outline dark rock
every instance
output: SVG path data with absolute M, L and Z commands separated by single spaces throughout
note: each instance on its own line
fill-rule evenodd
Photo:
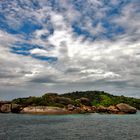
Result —
M 89 99 L 84 97 L 83 97 L 79 99 L 78 99 L 80 103 L 87 106 L 91 106 L 91 103 Z
M 22 109 L 21 105 L 15 104 L 11 104 L 11 112 L 14 113 L 19 113 Z
M 68 104 L 67 108 L 69 111 L 73 111 L 75 108 L 75 106 L 71 104 Z
M 133 114 L 137 112 L 137 109 L 129 105 L 124 103 L 121 103 L 116 105 L 117 109 L 121 112 L 123 112 L 127 114 Z
M 1 104 L 0 112 L 5 113 L 10 113 L 11 111 L 11 104 L 3 104 L 2 106 Z

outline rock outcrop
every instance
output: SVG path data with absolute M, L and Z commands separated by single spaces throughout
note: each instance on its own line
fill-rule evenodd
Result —
M 102 106 L 98 106 L 100 107 L 97 107 L 97 112 L 102 113 L 107 113 L 108 112 L 107 107 Z
M 97 107 L 89 105 L 90 101 L 85 98 L 80 99 L 80 102 L 87 104 L 89 104 L 88 105 L 80 104 L 80 106 L 75 105 L 71 104 L 67 104 L 72 102 L 71 99 L 67 98 L 59 97 L 61 98 L 57 98 L 57 103 L 65 104 L 63 108 L 58 107 L 46 106 L 30 106 L 24 107 L 20 105 L 16 104 L 8 103 L 1 103 L 0 106 L 0 112 L 3 113 L 11 113 L 9 112 L 16 113 L 25 113 L 42 114 L 65 114 L 82 113 L 96 113 L 94 112 L 101 113 L 118 114 L 133 114 L 137 112 L 137 109 L 127 104 L 123 103 L 118 104 L 113 106 L 114 105 L 108 106 L 110 107 L 100 106 Z
M 136 109 L 135 108 L 130 106 L 126 104 L 120 103 L 122 104 L 119 104 L 115 106 L 111 106 L 107 107 L 101 106 L 97 107 L 93 106 L 87 106 L 83 105 L 79 107 L 77 106 L 71 105 L 73 104 L 68 104 L 66 108 L 53 107 L 43 106 L 29 106 L 24 108 L 21 112 L 22 113 L 31 113 L 38 114 L 36 113 L 47 114 L 64 114 L 81 113 L 96 113 L 94 112 L 101 113 L 118 114 L 129 114 L 136 113 Z
M 93 113 L 94 112 L 92 106 L 82 106 L 82 108 L 85 112 L 89 113 Z
M 92 106 L 92 110 L 94 114 L 97 110 L 97 107 L 96 106 Z
M 57 97 L 55 98 L 54 99 L 55 103 L 57 103 L 65 105 L 72 104 L 72 100 L 70 98 L 62 97 Z
M 64 108 L 55 107 L 41 106 L 30 106 L 23 108 L 24 109 L 20 112 L 22 113 L 26 113 L 37 114 L 68 114 L 69 113 L 68 110 L 67 110 Z
M 1 104 L 0 112 L 3 113 L 10 113 L 11 111 L 11 104 L 3 104 L 2 106 Z
M 11 112 L 14 113 L 20 113 L 21 109 L 22 111 L 22 106 L 17 104 L 11 104 Z
M 73 111 L 76 107 L 74 105 L 70 104 L 68 104 L 67 108 L 69 111 Z
M 119 103 L 121 104 L 117 104 L 116 106 L 120 113 L 121 112 L 128 114 L 133 114 L 137 112 L 137 109 L 129 105 L 124 103 Z
M 119 108 L 118 110 L 116 106 L 109 106 L 107 109 L 108 113 L 113 114 L 118 114 L 119 112 Z
M 79 113 L 92 113 L 96 112 L 96 107 L 94 106 L 87 106 L 83 105 L 79 107 L 80 106 L 75 106 L 71 104 L 70 103 L 67 107 L 68 111 L 72 111 L 71 112 L 73 111 Z
M 84 97 L 81 98 L 76 100 L 78 101 L 82 104 L 87 106 L 91 106 L 91 103 L 89 99 Z
M 118 104 L 115 106 L 111 106 L 107 107 L 101 106 L 97 107 L 97 111 L 95 112 L 102 113 L 117 114 L 133 114 L 137 112 L 136 108 L 133 107 L 127 104 L 121 103 L 119 104 Z

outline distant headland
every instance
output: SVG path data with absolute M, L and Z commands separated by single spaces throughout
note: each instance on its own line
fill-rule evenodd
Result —
M 133 97 L 118 96 L 112 95 L 103 91 L 76 91 L 76 92 L 60 94 L 54 93 L 47 93 L 40 97 L 29 97 L 13 99 L 12 101 L 0 101 L 0 113 L 21 113 L 42 114 L 69 114 L 88 113 L 98 113 L 119 114 L 133 114 L 137 112 L 137 110 L 140 110 L 140 99 L 132 98 Z

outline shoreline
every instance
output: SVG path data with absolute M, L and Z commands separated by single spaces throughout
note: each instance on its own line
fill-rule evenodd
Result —
M 19 105 L 15 104 L 4 104 L 0 109 L 0 113 L 9 113 L 26 114 L 35 114 L 52 115 L 59 115 L 76 114 L 88 114 L 92 113 L 107 114 L 116 114 L 120 115 L 127 114 L 136 114 L 137 110 L 137 109 L 133 107 L 123 103 L 120 103 L 115 106 L 111 106 L 107 107 L 101 106 L 97 107 L 93 106 L 85 106 L 85 105 L 78 107 L 72 105 L 68 105 L 68 106 L 63 108 L 50 106 L 29 106 L 23 107 Z

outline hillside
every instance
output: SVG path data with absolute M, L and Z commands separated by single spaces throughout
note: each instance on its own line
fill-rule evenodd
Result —
M 12 100 L 12 103 L 20 104 L 26 106 L 30 105 L 37 106 L 41 105 L 46 106 L 53 106 L 64 107 L 69 104 L 79 105 L 82 103 L 78 101 L 80 100 L 79 99 L 84 97 L 89 99 L 89 104 L 93 106 L 98 106 L 102 105 L 107 107 L 111 105 L 115 105 L 121 103 L 125 103 L 130 105 L 140 110 L 140 99 L 133 98 L 131 97 L 119 96 L 115 96 L 110 94 L 103 91 L 77 91 L 75 92 L 62 94 L 52 93 L 47 93 L 40 97 L 35 97 L 19 98 Z

